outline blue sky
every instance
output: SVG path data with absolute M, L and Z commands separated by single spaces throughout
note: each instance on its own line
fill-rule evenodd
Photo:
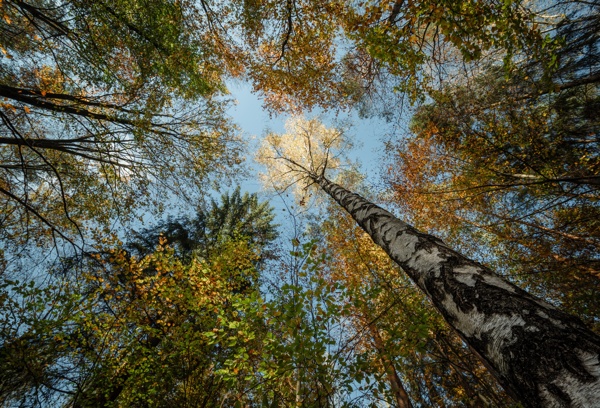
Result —
M 393 130 L 393 125 L 381 119 L 360 119 L 356 113 L 344 113 L 337 116 L 337 120 L 349 120 L 352 126 L 349 132 L 355 143 L 355 148 L 349 154 L 351 159 L 360 163 L 362 171 L 367 177 L 367 182 L 376 188 L 380 183 L 381 177 L 384 140 L 388 138 Z M 278 132 L 284 132 L 284 124 L 288 116 L 284 115 L 271 115 L 262 108 L 262 102 L 256 95 L 252 94 L 250 85 L 246 83 L 236 83 L 228 84 L 231 95 L 237 102 L 228 112 L 240 127 L 246 140 L 250 141 L 251 150 L 250 155 L 251 156 L 262 137 L 267 131 Z M 253 175 L 241 185 L 244 190 L 252 192 L 262 191 L 262 187 L 257 177 Z M 330 115 L 321 115 L 322 119 L 326 125 L 333 126 L 335 119 Z M 252 157 L 248 157 L 248 163 L 253 169 L 257 169 L 257 165 L 253 162 Z

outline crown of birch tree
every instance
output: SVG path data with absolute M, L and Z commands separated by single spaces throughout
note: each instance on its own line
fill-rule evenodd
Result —
M 327 127 L 318 119 L 308 119 L 302 116 L 293 116 L 286 122 L 285 127 L 286 132 L 282 134 L 270 133 L 264 138 L 257 154 L 256 160 L 265 167 L 260 176 L 264 185 L 279 192 L 290 189 L 296 198 L 304 197 L 308 189 L 314 184 L 314 180 L 325 175 L 326 170 L 330 173 L 344 166 L 344 151 L 351 147 L 351 142 L 343 130 L 335 127 Z

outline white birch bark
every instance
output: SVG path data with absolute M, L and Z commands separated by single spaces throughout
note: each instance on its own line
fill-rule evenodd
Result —
M 348 211 L 357 222 L 411 278 L 426 294 L 445 319 L 480 357 L 507 391 L 528 407 L 600 407 L 600 338 L 585 326 L 580 320 L 525 292 L 478 263 L 468 259 L 449 248 L 437 238 L 420 232 L 376 205 L 322 177 L 314 177 L 315 181 L 337 202 Z

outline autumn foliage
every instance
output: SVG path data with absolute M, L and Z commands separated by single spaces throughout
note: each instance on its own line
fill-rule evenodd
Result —
M 445 245 L 485 265 L 521 288 L 575 316 L 598 333 L 600 309 L 599 111 L 600 6 L 597 1 L 343 0 L 128 0 L 0 0 L 0 406 L 13 407 L 381 407 L 519 407 L 517 402 L 403 270 L 322 191 L 326 177 L 390 209 L 419 230 L 445 240 Z M 344 115 L 361 120 L 378 114 L 392 126 L 380 162 L 383 176 L 360 174 L 360 165 L 347 159 L 354 146 L 349 129 L 331 124 Z M 261 139 L 257 153 L 230 115 L 236 83 L 248 84 L 271 116 L 290 115 L 282 133 L 268 131 Z M 229 188 L 251 176 L 259 178 L 266 190 L 260 196 Z M 270 207 L 283 197 L 285 220 Z

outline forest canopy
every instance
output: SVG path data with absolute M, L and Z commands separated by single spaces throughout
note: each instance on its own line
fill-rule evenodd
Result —
M 592 335 L 600 333 L 600 95 L 600 1 L 263 0 L 146 0 L 112 1 L 0 0 L 0 407 L 363 407 L 489 407 L 550 406 L 515 391 L 441 311 L 433 296 L 364 232 L 332 197 L 333 182 L 391 210 L 435 243 L 463 254 L 524 291 L 565 312 Z M 231 115 L 236 83 L 249 84 L 270 116 L 289 119 L 284 133 L 265 129 L 259 150 Z M 360 121 L 380 118 L 392 128 L 378 159 L 380 174 L 366 174 L 347 155 L 364 137 L 335 122 L 344 114 Z M 247 181 L 257 177 L 253 155 L 261 167 L 264 193 L 244 192 Z M 556 383 L 546 393 L 567 401 Z M 464 285 L 475 286 L 474 279 L 461 274 Z M 583 379 L 573 361 L 564 364 Z

